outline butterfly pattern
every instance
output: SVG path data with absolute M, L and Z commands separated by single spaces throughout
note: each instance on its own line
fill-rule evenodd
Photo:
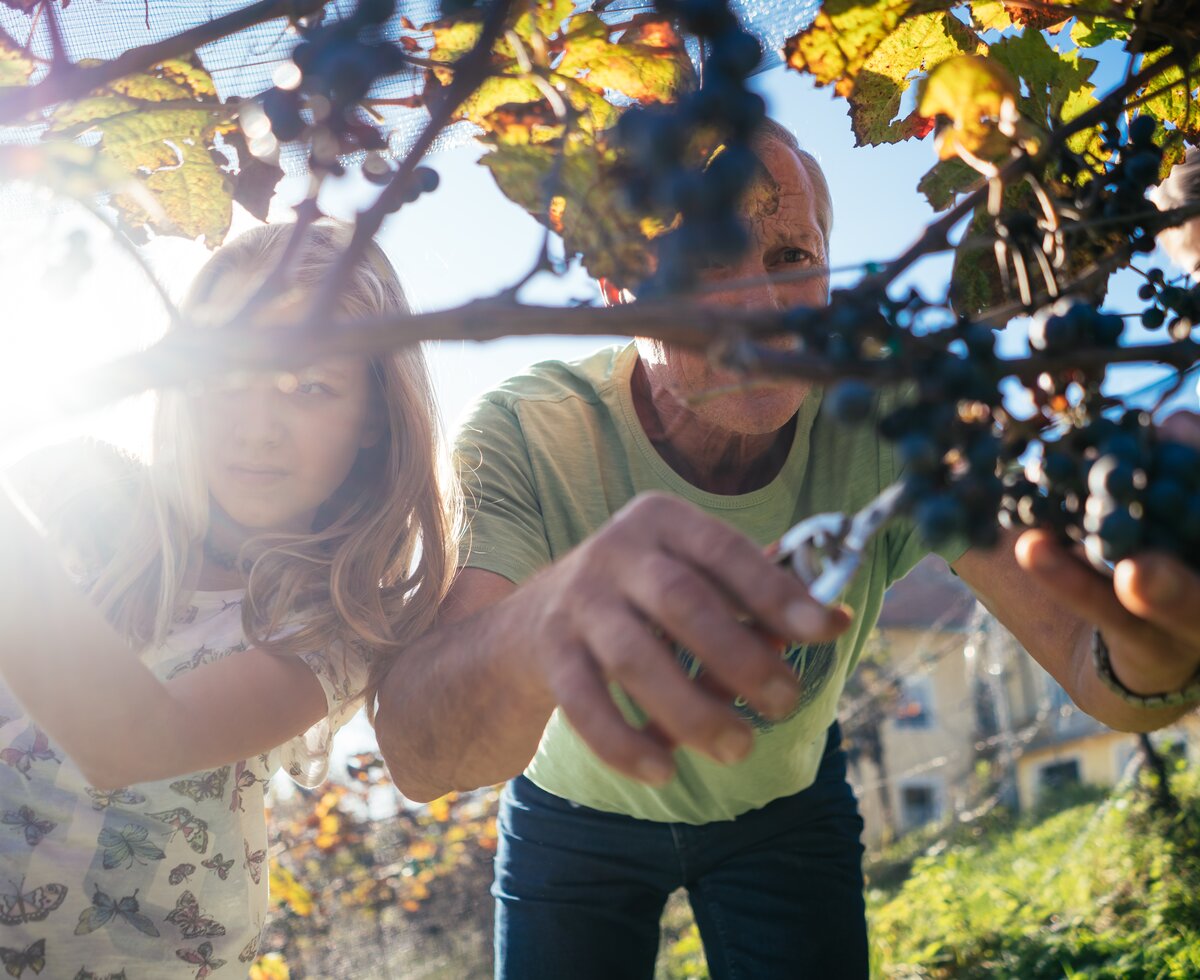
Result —
M 230 811 L 234 810 L 244 812 L 244 803 L 242 797 L 243 792 L 261 783 L 265 785 L 268 779 L 260 779 L 244 760 L 237 763 L 234 775 L 234 783 L 231 794 Z
M 16 742 L 0 751 L 0 760 L 18 771 L 27 779 L 31 779 L 31 770 L 34 762 L 49 761 L 61 763 L 61 758 L 50 748 L 48 736 L 32 725 L 17 741 L 24 741 L 26 736 L 32 734 L 31 744 L 27 747 L 19 747 Z
M 226 935 L 225 926 L 215 921 L 212 917 L 205 915 L 192 892 L 186 889 L 178 898 L 174 909 L 165 916 L 166 920 L 180 927 L 183 938 L 190 939 L 202 936 L 210 937 Z
M 102 865 L 105 869 L 110 870 L 121 867 L 128 870 L 135 864 L 145 864 L 165 858 L 165 853 L 155 844 L 148 840 L 149 832 L 146 827 L 127 824 L 122 830 L 118 831 L 107 827 L 101 830 L 98 839 L 98 845 L 103 851 Z
M 121 805 L 129 807 L 138 805 L 146 802 L 146 796 L 127 787 L 109 791 L 100 791 L 89 786 L 84 788 L 92 800 L 93 809 L 99 811 L 114 805 Z
M 81 913 L 75 931 L 75 935 L 85 935 L 104 927 L 115 919 L 120 919 L 147 936 L 157 937 L 161 934 L 150 918 L 140 912 L 140 905 L 136 897 L 138 889 L 134 890 L 133 894 L 116 900 L 96 886 L 92 899 L 92 906 Z
M 235 859 L 223 860 L 223 853 L 217 853 L 211 858 L 201 862 L 204 867 L 215 872 L 221 880 L 226 880 L 230 870 L 235 862 Z
M 190 863 L 184 862 L 171 869 L 168 876 L 169 883 L 174 886 L 187 882 L 196 869 L 195 865 Z
M 198 803 L 206 800 L 223 798 L 224 789 L 230 773 L 230 766 L 225 766 L 219 769 L 203 773 L 198 776 L 178 780 L 170 784 L 170 788 L 177 793 L 185 796 Z
M 245 858 L 243 865 L 248 871 L 255 884 L 260 884 L 262 875 L 262 865 L 266 856 L 266 849 L 261 849 L 251 852 L 248 840 L 244 840 Z
M 167 822 L 177 833 L 181 833 L 189 845 L 197 854 L 203 854 L 208 850 L 209 835 L 207 822 L 193 815 L 191 811 L 183 807 L 177 807 L 169 810 L 147 814 L 153 818 Z
M 0 923 L 11 926 L 44 920 L 52 912 L 61 906 L 68 892 L 67 885 L 52 883 L 37 887 L 28 892 L 23 892 L 24 878 L 20 884 L 16 886 L 14 893 L 0 892 Z
M 14 811 L 6 811 L 3 816 L 2 823 L 22 829 L 27 844 L 32 848 L 41 842 L 43 838 L 53 831 L 57 824 L 53 821 L 42 819 L 28 805 L 23 805 Z
M 267 903 L 268 851 L 263 834 L 263 789 L 283 762 L 280 747 L 222 767 L 114 789 L 91 787 L 52 740 L 26 717 L 0 681 L 0 715 L 11 716 L 0 732 L 0 780 L 16 790 L 0 796 L 0 978 L 22 980 L 120 980 L 145 975 L 160 980 L 209 980 L 245 971 L 257 957 Z M 168 642 L 143 654 L 143 661 L 163 682 L 245 649 L 238 602 L 200 595 L 177 622 Z M 335 679 L 341 663 L 313 658 L 325 671 L 322 682 Z M 316 761 L 319 747 L 314 741 L 303 746 L 302 762 Z M 125 973 L 111 963 L 112 947 L 121 949 Z
M 238 959 L 240 963 L 248 963 L 252 961 L 256 958 L 260 939 L 260 933 L 256 933 L 247 943 L 239 954 Z
M 212 942 L 204 941 L 194 950 L 184 948 L 176 950 L 176 956 L 188 963 L 199 967 L 196 976 L 196 980 L 203 980 L 212 972 L 225 964 L 225 960 L 213 958 L 213 946 Z
M 0 960 L 10 976 L 20 978 L 27 967 L 35 974 L 40 974 L 45 967 L 45 939 L 38 939 L 23 950 L 0 946 Z

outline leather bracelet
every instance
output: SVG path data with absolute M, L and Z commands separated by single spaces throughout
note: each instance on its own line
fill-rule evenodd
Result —
M 1200 673 L 1182 690 L 1174 692 L 1143 695 L 1131 691 L 1122 684 L 1113 671 L 1108 647 L 1099 629 L 1094 629 L 1092 647 L 1093 659 L 1098 676 L 1107 687 L 1127 703 L 1142 708 L 1151 709 L 1200 703 Z

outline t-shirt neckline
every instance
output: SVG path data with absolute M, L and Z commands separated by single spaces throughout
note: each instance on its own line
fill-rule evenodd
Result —
M 621 408 L 627 437 L 633 443 L 667 489 L 690 501 L 706 507 L 730 510 L 748 508 L 776 499 L 780 487 L 798 487 L 802 479 L 807 465 L 811 433 L 821 402 L 821 388 L 814 384 L 806 395 L 797 413 L 791 447 L 781 468 L 774 478 L 762 487 L 742 494 L 723 494 L 707 491 L 692 484 L 672 468 L 653 445 L 641 424 L 633 400 L 631 383 L 633 370 L 637 362 L 636 342 L 631 342 L 617 354 L 611 379 L 615 395 Z

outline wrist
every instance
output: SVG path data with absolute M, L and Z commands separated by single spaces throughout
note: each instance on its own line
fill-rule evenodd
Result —
M 1098 676 L 1107 688 L 1128 703 L 1144 708 L 1156 708 L 1200 703 L 1200 671 L 1194 666 L 1189 670 L 1162 675 L 1119 676 L 1113 666 L 1108 646 L 1099 628 L 1093 630 L 1092 645 L 1093 662 Z

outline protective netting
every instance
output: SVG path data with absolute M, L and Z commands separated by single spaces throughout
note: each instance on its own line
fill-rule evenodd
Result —
M 47 0 L 61 28 L 66 53 L 73 62 L 88 59 L 111 60 L 127 50 L 168 38 L 249 5 L 243 0 L 209 0 L 205 3 L 164 3 L 153 0 L 74 0 L 64 9 L 54 0 Z M 197 55 L 212 77 L 221 98 L 254 96 L 271 87 L 276 70 L 287 61 L 300 37 L 282 16 L 198 47 Z M 736 0 L 732 5 L 746 26 L 761 38 L 766 54 L 761 68 L 779 64 L 783 42 L 811 21 L 819 4 L 818 0 Z M 50 15 L 44 4 L 35 5 L 30 15 L 0 4 L 0 28 L 19 45 L 26 45 L 39 59 L 48 59 L 51 52 Z M 377 108 L 384 118 L 393 152 L 404 153 L 429 119 L 425 109 L 384 106 Z M 440 16 L 438 0 L 401 0 L 395 16 L 380 29 L 386 39 L 400 38 L 402 18 L 418 26 Z M 380 80 L 370 94 L 373 98 L 400 99 L 417 94 L 422 83 L 418 78 L 395 76 Z M 618 0 L 608 6 L 606 16 L 620 21 L 632 13 L 654 9 L 652 3 Z M 355 9 L 357 0 L 331 0 L 325 7 L 325 16 L 332 20 L 344 19 Z M 470 127 L 458 126 L 444 133 L 436 146 L 443 147 L 463 142 L 471 136 Z M 10 130 L 0 129 L 0 142 L 37 138 L 37 129 Z M 282 162 L 288 172 L 302 170 L 305 165 L 302 153 L 285 154 Z M 45 71 L 43 67 L 30 81 L 35 85 Z M 590 0 L 578 5 L 581 9 L 591 6 Z

